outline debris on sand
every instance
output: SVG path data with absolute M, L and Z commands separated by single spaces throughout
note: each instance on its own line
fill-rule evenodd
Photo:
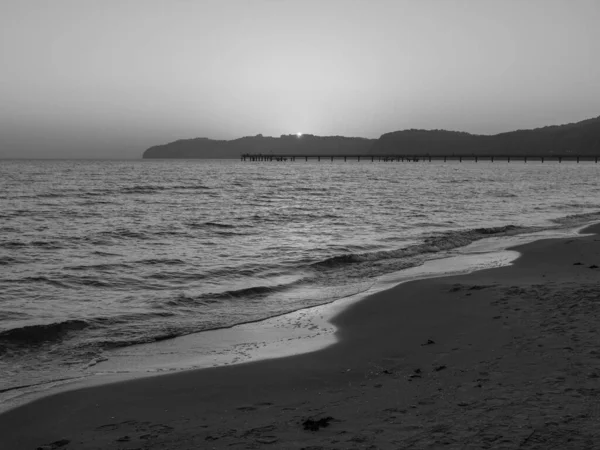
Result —
M 50 443 L 52 444 L 42 446 L 37 448 L 37 450 L 54 450 L 67 445 L 71 442 L 67 439 L 60 439 L 60 440 Z
M 311 419 L 307 419 L 303 422 L 303 426 L 304 430 L 314 431 L 318 431 L 320 428 L 329 426 L 329 424 L 333 419 L 333 417 L 329 416 L 316 420 Z

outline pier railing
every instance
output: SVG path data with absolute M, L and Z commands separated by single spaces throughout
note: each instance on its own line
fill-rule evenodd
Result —
M 377 162 L 407 162 L 456 161 L 472 161 L 476 162 L 483 161 L 504 161 L 508 162 L 515 161 L 523 161 L 526 163 L 529 161 L 556 161 L 560 163 L 564 161 L 573 161 L 578 163 L 581 161 L 593 162 L 597 163 L 600 155 L 574 155 L 570 154 L 554 155 L 509 155 L 505 154 L 491 155 L 424 155 L 396 154 L 376 155 L 372 154 L 356 155 L 335 155 L 301 154 L 273 154 L 251 153 L 245 153 L 241 155 L 241 161 L 276 161 L 280 162 L 301 160 L 308 161 L 309 159 L 318 161 L 351 160 Z

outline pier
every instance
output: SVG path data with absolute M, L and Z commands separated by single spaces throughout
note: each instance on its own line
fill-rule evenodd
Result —
M 570 154 L 554 155 L 469 155 L 420 155 L 398 154 L 375 155 L 370 154 L 360 155 L 329 155 L 307 154 L 277 154 L 245 153 L 241 155 L 241 161 L 265 161 L 288 162 L 315 160 L 319 161 L 350 160 L 377 162 L 409 162 L 456 161 L 460 162 L 467 161 L 472 161 L 476 162 L 483 161 L 493 162 L 498 161 L 504 161 L 509 163 L 512 161 L 522 161 L 526 163 L 529 161 L 536 161 L 541 162 L 552 161 L 562 163 L 563 161 L 582 162 L 591 162 L 598 163 L 599 155 L 574 155 Z

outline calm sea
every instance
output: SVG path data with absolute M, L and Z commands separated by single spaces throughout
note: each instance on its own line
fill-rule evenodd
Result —
M 577 225 L 600 219 L 600 165 L 567 163 L 474 163 L 268 162 L 152 160 L 148 161 L 0 161 L 0 391 L 43 382 L 92 364 L 114 348 L 258 320 L 367 290 L 380 276 L 414 266 L 482 238 Z

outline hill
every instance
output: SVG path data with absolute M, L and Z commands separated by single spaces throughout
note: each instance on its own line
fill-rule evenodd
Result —
M 376 141 L 372 148 L 372 152 L 376 154 L 388 154 L 399 153 L 419 155 L 450 155 L 454 154 L 473 155 L 550 155 L 561 154 L 596 155 L 600 154 L 600 117 L 576 123 L 557 126 L 551 126 L 529 130 L 520 130 L 492 135 L 476 135 L 467 133 L 441 130 L 410 130 L 398 131 L 384 134 Z
M 242 153 L 251 153 L 304 154 L 346 154 L 350 155 L 357 154 L 367 154 L 376 140 L 372 139 L 337 136 L 330 136 L 324 137 L 306 134 L 301 136 L 293 135 L 283 135 L 278 138 L 259 135 L 251 137 L 245 137 L 229 141 L 204 138 L 181 140 L 166 144 L 152 147 L 145 151 L 143 155 L 144 158 L 239 158 Z
M 375 154 L 380 155 L 399 154 L 418 155 L 514 155 L 547 156 L 560 154 L 565 155 L 600 155 L 600 116 L 576 123 L 525 130 L 520 130 L 492 135 L 479 135 L 462 132 L 439 130 L 423 130 L 413 129 L 386 133 L 376 140 L 357 137 L 301 135 L 283 135 L 279 137 L 267 137 L 260 135 L 232 140 L 215 140 L 204 138 L 181 140 L 166 144 L 152 147 L 144 152 L 143 158 L 238 158 L 244 153 L 280 154 L 285 155 L 297 154 L 316 155 L 322 154 L 341 155 Z

